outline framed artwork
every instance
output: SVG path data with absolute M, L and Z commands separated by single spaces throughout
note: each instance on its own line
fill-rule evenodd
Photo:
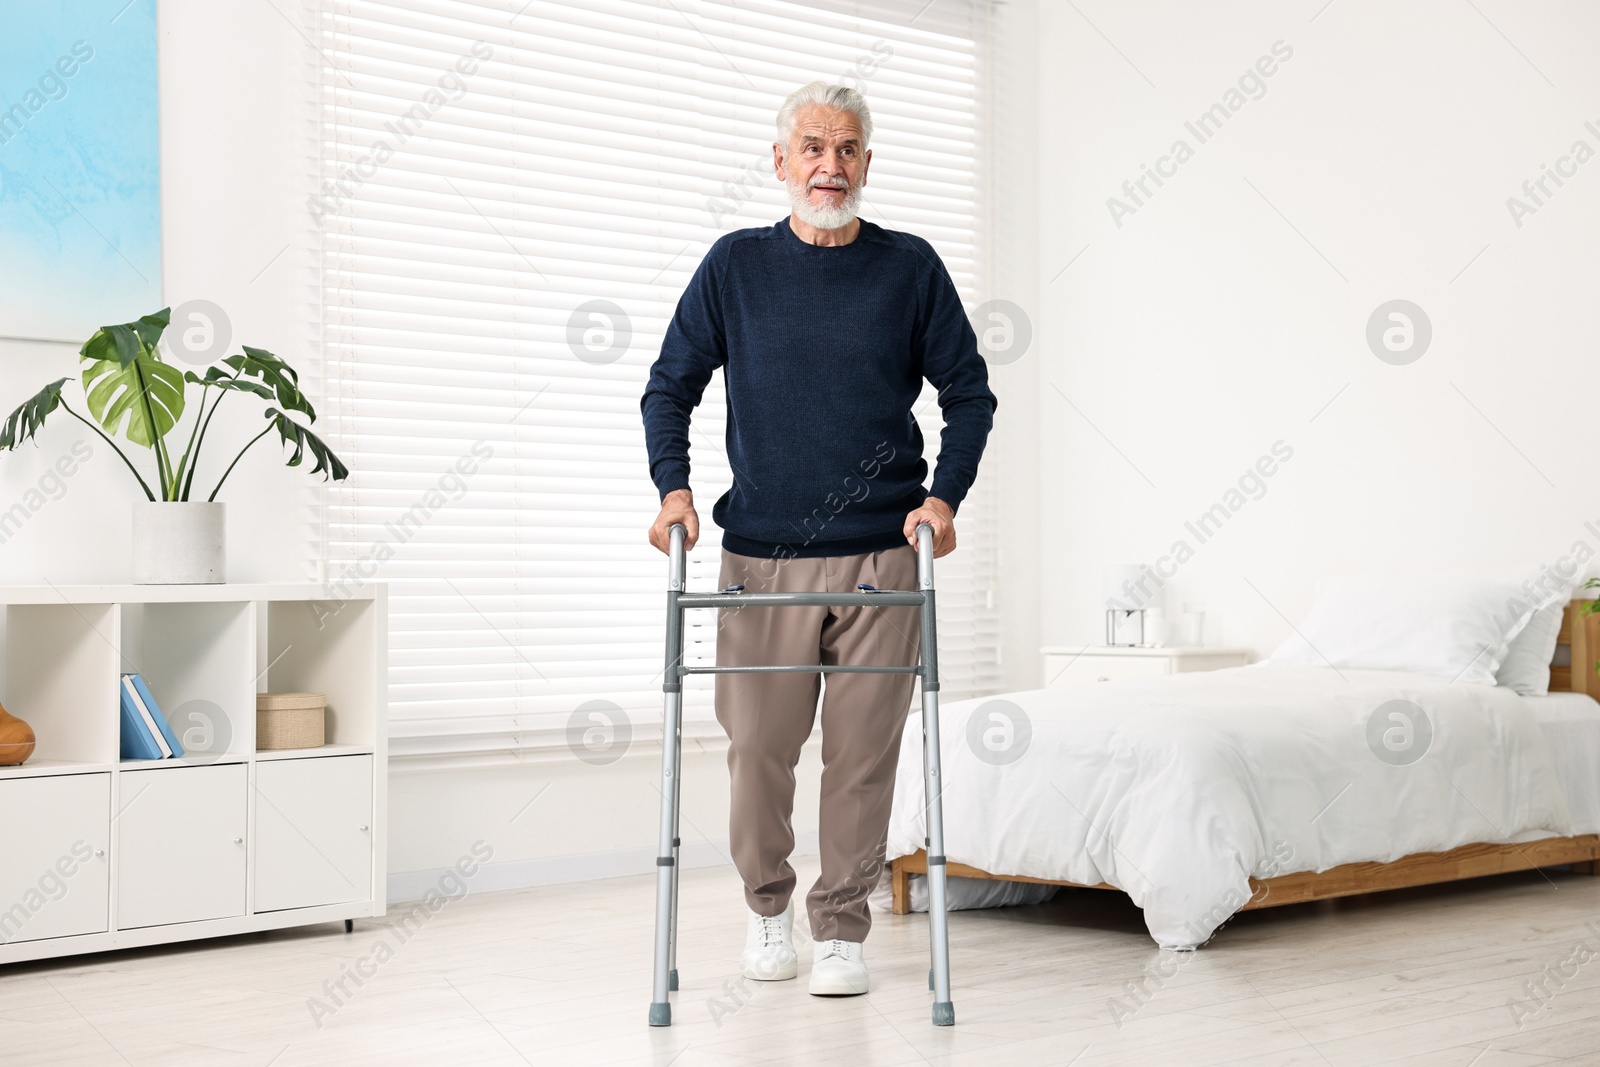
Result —
M 53 0 L 49 3 L 0 5 L 0 336 L 80 342 L 105 323 L 129 321 L 161 306 L 161 258 L 156 15 L 155 0 Z

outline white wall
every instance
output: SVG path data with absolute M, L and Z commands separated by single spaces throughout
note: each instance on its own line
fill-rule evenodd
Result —
M 1041 256 L 1038 217 L 1040 179 L 1038 14 L 1033 2 L 999 6 L 991 26 L 993 57 L 990 91 L 995 102 L 989 202 L 991 206 L 988 256 L 992 273 L 990 297 L 1010 301 L 1024 310 L 1033 337 L 1018 359 L 990 366 L 990 384 L 1000 403 L 983 464 L 984 475 L 999 479 L 1000 601 L 1003 675 L 1008 689 L 1033 689 L 1042 685 L 1040 656 L 1042 607 L 1047 590 L 1038 578 L 1041 544 L 1049 544 L 1041 526 L 1045 503 L 1039 479 L 1041 405 L 1039 399 L 1044 346 L 1038 331 L 1041 285 L 1037 265 Z
M 1339 568 L 1484 566 L 1533 569 L 1584 542 L 1600 550 L 1600 486 L 1594 481 L 1592 412 L 1600 378 L 1596 355 L 1600 160 L 1589 161 L 1518 228 L 1505 202 L 1580 139 L 1600 151 L 1600 76 L 1588 46 L 1600 36 L 1600 8 L 1576 2 L 1542 4 L 1348 1 L 1092 2 L 1042 6 L 1040 163 L 1040 322 L 1044 640 L 1056 644 L 1100 640 L 1102 564 L 1156 560 L 1182 538 L 1196 551 L 1168 586 L 1168 612 L 1193 599 L 1209 606 L 1210 640 L 1271 651 L 1308 607 L 1316 578 Z M 1394 297 L 1417 302 L 1433 322 L 1432 346 L 1409 366 L 1380 362 L 1364 340 L 1368 315 Z M 1184 529 L 1280 439 L 1294 453 L 1205 545 Z M 1205 144 L 1185 128 L 1281 40 L 1293 53 Z M 1117 226 L 1106 202 L 1182 137 L 1195 154 Z

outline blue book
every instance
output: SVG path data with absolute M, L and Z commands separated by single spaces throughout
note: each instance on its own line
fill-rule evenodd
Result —
M 159 758 L 169 757 L 173 754 L 155 723 L 155 719 L 144 704 L 143 699 L 133 684 L 133 674 L 124 674 L 121 678 L 122 687 L 128 694 L 148 733 L 153 739 L 159 751 Z
M 126 687 L 119 684 L 121 716 L 120 741 L 120 755 L 121 759 L 158 760 L 163 756 Z
M 154 699 L 142 675 L 133 672 L 130 678 L 171 750 L 173 757 L 183 757 L 184 749 L 178 741 L 165 716 Z

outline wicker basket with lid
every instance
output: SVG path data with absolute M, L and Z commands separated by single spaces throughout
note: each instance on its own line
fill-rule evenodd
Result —
M 325 742 L 325 721 L 326 695 L 322 693 L 299 692 L 257 693 L 257 749 L 261 751 L 321 747 Z

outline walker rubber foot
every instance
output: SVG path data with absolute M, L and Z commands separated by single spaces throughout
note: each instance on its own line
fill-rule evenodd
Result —
M 671 1004 L 665 1003 L 651 1003 L 649 1010 L 649 1026 L 671 1026 Z
M 934 1002 L 932 1017 L 933 1024 L 937 1026 L 951 1026 L 955 1023 L 953 1002 Z
M 675 992 L 679 990 L 679 984 L 678 971 L 674 967 L 669 974 L 669 991 Z

